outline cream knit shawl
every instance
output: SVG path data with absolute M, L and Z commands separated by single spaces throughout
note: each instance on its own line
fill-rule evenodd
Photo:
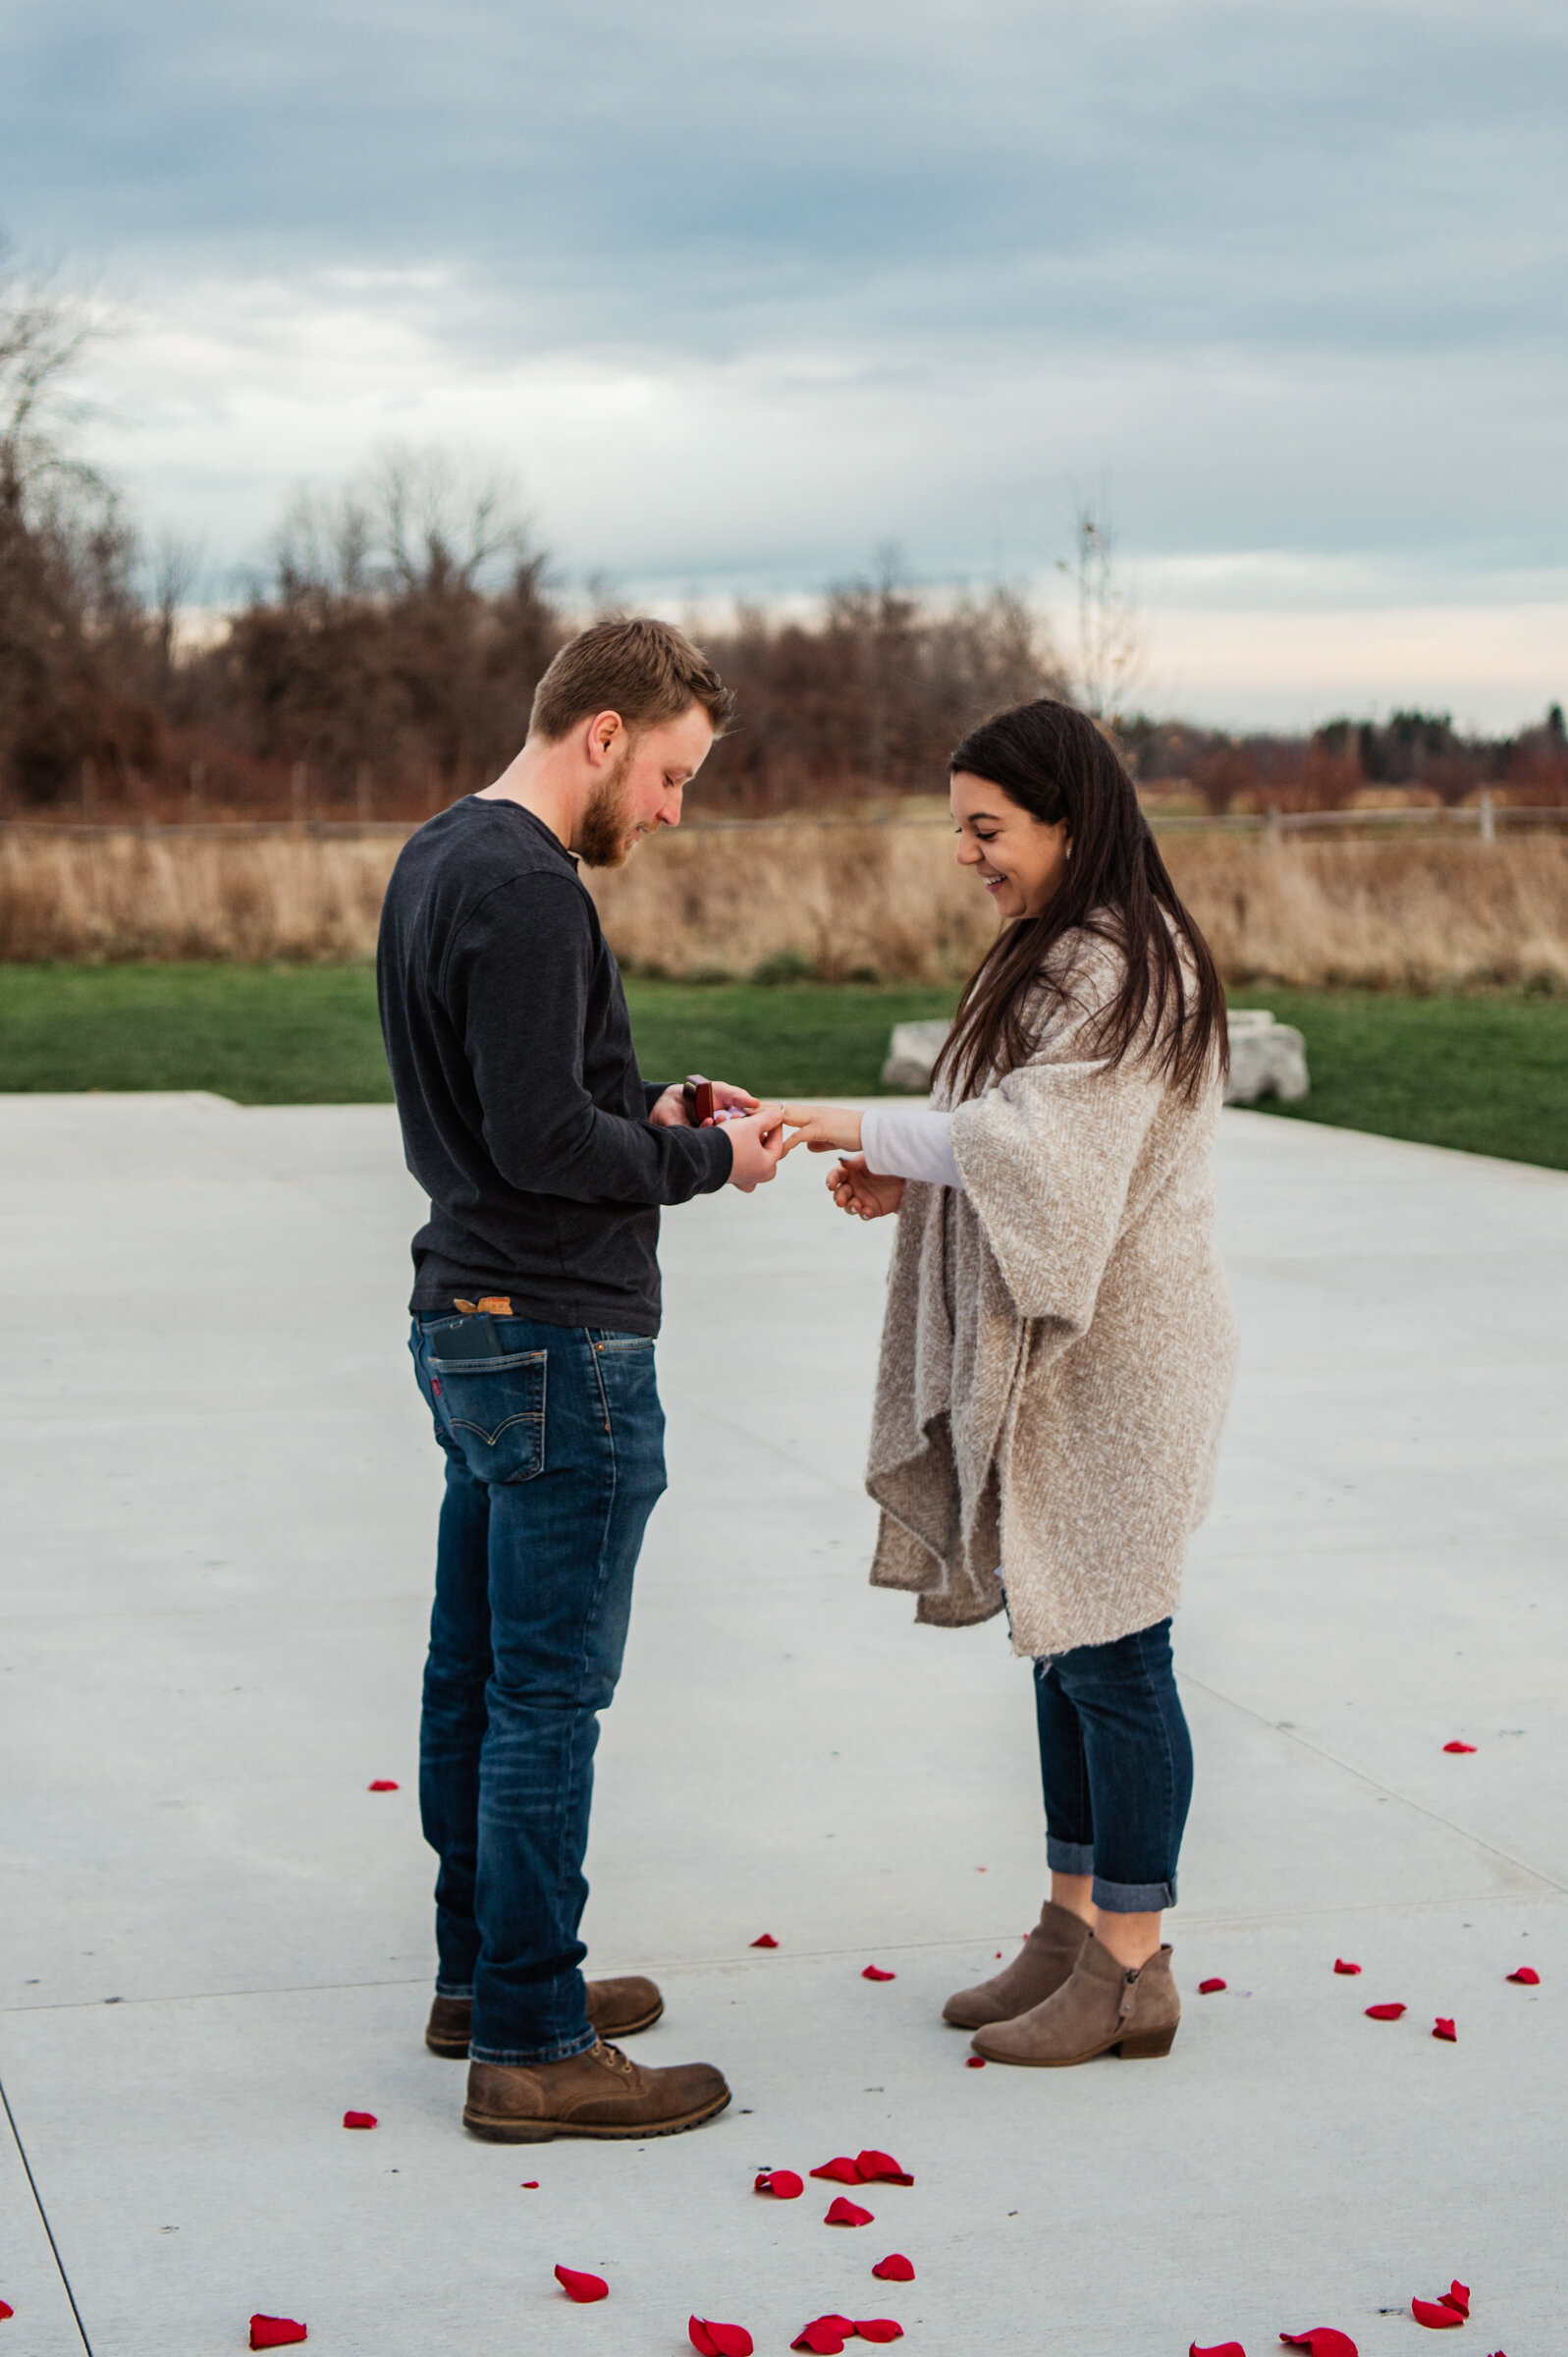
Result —
M 903 1195 L 886 1315 L 866 1485 L 883 1510 L 872 1584 L 917 1591 L 920 1621 L 960 1626 L 1008 1610 L 1014 1651 L 1031 1657 L 1112 1640 L 1158 1621 L 1177 1607 L 1185 1541 L 1207 1511 L 1235 1357 L 1234 1316 L 1214 1242 L 1213 1146 L 1221 1092 L 1217 1071 L 1193 1105 L 1133 1053 L 1114 1067 L 1093 1053 L 1093 1022 L 1116 984 L 1117 953 L 1082 932 L 1060 946 L 1062 987 L 1041 993 L 1038 1039 L 1031 1059 L 953 1110 L 949 1138 L 967 1191 L 910 1182 Z

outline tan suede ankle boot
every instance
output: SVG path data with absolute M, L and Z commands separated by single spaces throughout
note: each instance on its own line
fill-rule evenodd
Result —
M 972 2031 L 994 2022 L 1010 2020 L 1051 1997 L 1067 1981 L 1084 1941 L 1091 1936 L 1090 1926 L 1071 1911 L 1049 1899 L 1043 1906 L 1039 1924 L 1028 1935 L 1018 1955 L 997 1977 L 950 1997 L 943 2008 L 944 2021 Z
M 1170 1968 L 1171 1947 L 1163 1946 L 1138 1970 L 1128 1970 L 1092 1934 L 1081 1946 L 1071 1975 L 1052 1997 L 1017 2017 L 980 2029 L 970 2043 L 986 2060 L 1039 2067 L 1071 2066 L 1114 2048 L 1123 2058 L 1151 2058 L 1169 2054 L 1181 2013 Z

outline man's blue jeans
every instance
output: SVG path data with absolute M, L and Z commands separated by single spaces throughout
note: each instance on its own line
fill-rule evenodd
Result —
M 652 1339 L 496 1317 L 497 1356 L 483 1361 L 443 1356 L 442 1340 L 461 1321 L 452 1316 L 416 1319 L 409 1347 L 447 1462 L 421 1725 L 420 1798 L 424 1836 L 441 1860 L 436 1887 L 439 1994 L 473 2000 L 471 2056 L 488 2063 L 524 2064 L 570 2057 L 596 2043 L 587 2021 L 578 1928 L 588 1889 L 583 1875 L 599 1712 L 610 1703 L 622 1663 L 635 1563 L 650 1511 L 667 1484 Z
M 1048 1831 L 1048 1866 L 1055 1873 L 1093 1877 L 1092 1902 L 1108 1912 L 1154 1912 L 1175 1903 L 1178 1855 L 1193 1785 L 1192 1744 L 1174 1680 L 1169 1618 L 1110 1643 L 1078 1648 L 1035 1662 L 1037 1720 Z

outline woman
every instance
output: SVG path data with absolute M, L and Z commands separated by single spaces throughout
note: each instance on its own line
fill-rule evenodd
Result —
M 1180 2014 L 1161 1914 L 1175 1898 L 1177 1856 L 1193 1780 L 1190 1742 L 1172 1672 L 1170 1635 L 1186 1539 L 1205 1514 L 1234 1356 L 1233 1315 L 1213 1240 L 1212 1150 L 1226 1062 L 1223 994 L 1211 954 L 1174 890 L 1119 759 L 1089 718 L 1046 698 L 996 716 L 963 740 L 949 765 L 958 857 L 995 901 L 1002 930 L 964 990 L 928 1109 L 789 1106 L 784 1118 L 812 1151 L 848 1150 L 828 1180 L 839 1208 L 866 1220 L 898 1212 L 867 1482 L 883 1512 L 872 1582 L 917 1592 L 919 1620 L 960 1626 L 1007 1610 L 1015 1652 L 1033 1660 L 1052 1892 L 1019 1956 L 992 1981 L 953 1996 L 944 2010 L 987 2060 L 1042 2066 L 1168 2054 Z

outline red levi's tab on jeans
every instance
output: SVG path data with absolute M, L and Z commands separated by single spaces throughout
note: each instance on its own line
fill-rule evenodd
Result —
M 568 2298 L 575 2303 L 586 2304 L 602 2300 L 608 2296 L 609 2286 L 603 2278 L 557 2265 L 554 2274 Z
M 1366 2017 L 1380 2021 L 1389 2021 L 1399 2019 L 1408 2008 L 1402 2001 L 1376 2004 L 1365 2008 Z
M 1350 2336 L 1334 2329 L 1317 2328 L 1303 2333 L 1280 2333 L 1279 2339 L 1286 2344 L 1310 2348 L 1314 2357 L 1359 2357 L 1357 2345 Z
M 861 2181 L 856 2163 L 848 2157 L 838 2157 L 809 2172 L 812 2178 L 829 2180 L 857 2186 Z
M 915 2271 L 911 2262 L 904 2255 L 895 2253 L 890 2255 L 873 2267 L 872 2274 L 876 2277 L 888 2280 L 908 2281 L 915 2279 Z
M 1525 1965 L 1509 1973 L 1506 1977 L 1509 1982 L 1532 1986 L 1539 1986 L 1541 1976 L 1535 1968 Z
M 303 2343 L 308 2337 L 306 2325 L 289 2319 L 256 2314 L 249 2319 L 249 2346 L 251 2351 Z
M 701 2357 L 752 2357 L 754 2342 L 748 2330 L 742 2326 L 692 2317 L 688 2321 L 688 2338 Z
M 861 2182 L 887 2182 L 904 2186 L 912 2185 L 914 2180 L 890 2154 L 867 2148 L 857 2155 L 855 2164 Z
M 825 2216 L 824 2223 L 848 2227 L 858 2227 L 875 2221 L 873 2214 L 848 2201 L 845 2197 L 839 2196 L 835 2199 Z

